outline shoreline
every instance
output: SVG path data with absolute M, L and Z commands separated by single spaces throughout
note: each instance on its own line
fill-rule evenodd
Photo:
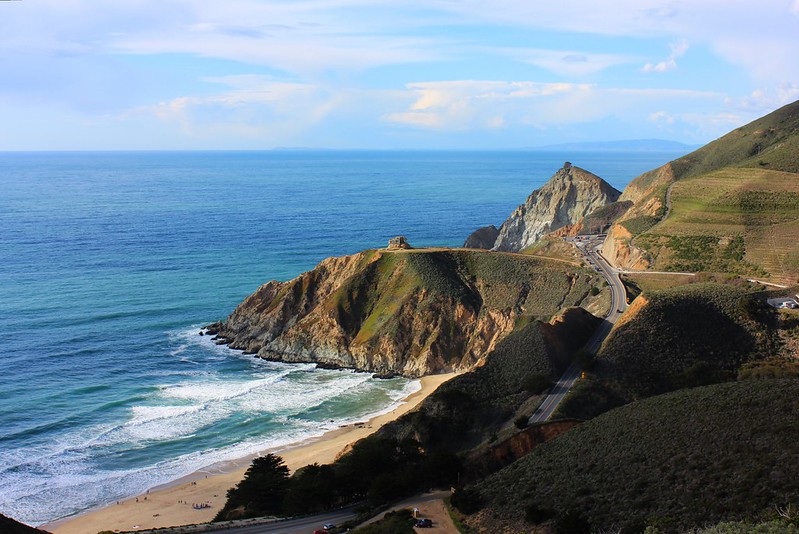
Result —
M 80 513 L 73 516 L 42 525 L 38 528 L 58 534 L 80 534 L 93 533 L 105 530 L 140 530 L 209 522 L 224 504 L 227 490 L 234 486 L 241 480 L 255 455 L 250 455 L 242 458 L 209 466 L 173 481 L 152 488 L 143 494 Z M 456 373 L 423 376 L 420 380 L 421 388 L 401 400 L 393 410 L 377 415 L 362 423 L 355 423 L 329 431 L 320 436 L 279 447 L 263 450 L 261 454 L 271 452 L 281 456 L 291 472 L 315 462 L 320 464 L 331 463 L 355 442 L 375 432 L 383 425 L 414 409 L 441 384 L 454 377 Z M 193 504 L 209 504 L 210 508 L 194 509 Z

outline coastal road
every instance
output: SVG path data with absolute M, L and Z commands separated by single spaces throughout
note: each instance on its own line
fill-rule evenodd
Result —
M 610 266 L 599 251 L 603 240 L 600 236 L 589 236 L 581 241 L 575 241 L 578 248 L 586 257 L 593 268 L 606 279 L 611 291 L 611 302 L 609 312 L 584 347 L 585 351 L 595 354 L 615 323 L 627 307 L 625 289 L 619 277 L 617 270 Z M 529 419 L 530 424 L 547 421 L 568 393 L 580 375 L 581 370 L 576 364 L 572 364 L 563 374 L 539 407 Z
M 353 507 L 348 507 L 337 511 L 318 515 L 257 525 L 252 525 L 229 528 L 221 528 L 218 530 L 205 530 L 202 532 L 220 532 L 238 534 L 311 534 L 316 530 L 321 530 L 323 525 L 328 523 L 339 524 L 355 518 L 356 516 Z

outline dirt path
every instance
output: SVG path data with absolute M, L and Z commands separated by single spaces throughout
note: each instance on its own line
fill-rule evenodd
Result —
M 448 496 L 451 492 L 446 491 L 420 495 L 396 504 L 391 508 L 367 521 L 360 526 L 371 524 L 383 518 L 386 513 L 401 509 L 418 509 L 417 518 L 428 518 L 432 520 L 433 524 L 432 528 L 424 528 L 416 529 L 417 532 L 424 533 L 459 534 L 444 504 L 443 499 Z

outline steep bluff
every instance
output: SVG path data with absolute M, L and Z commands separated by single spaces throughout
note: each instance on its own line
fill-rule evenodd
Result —
M 523 204 L 519 206 L 501 226 L 493 246 L 493 250 L 517 252 L 532 245 L 544 235 L 569 225 L 574 225 L 599 208 L 616 201 L 622 194 L 599 177 L 581 168 L 567 163 L 559 170 L 540 188 L 532 192 Z
M 567 264 L 516 255 L 460 250 L 420 250 L 398 251 L 372 250 L 349 256 L 326 259 L 314 269 L 286 282 L 268 282 L 243 301 L 226 320 L 209 326 L 210 332 L 216 333 L 233 348 L 240 349 L 268 359 L 293 362 L 313 362 L 382 373 L 398 373 L 408 376 L 470 369 L 476 365 L 512 330 L 521 317 L 548 318 L 564 307 L 579 305 L 589 297 L 589 290 L 598 281 L 595 274 Z

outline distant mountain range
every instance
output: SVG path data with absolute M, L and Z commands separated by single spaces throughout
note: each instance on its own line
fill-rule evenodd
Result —
M 681 152 L 686 153 L 695 150 L 702 145 L 690 145 L 674 141 L 658 139 L 635 139 L 633 140 L 624 140 L 589 142 L 577 142 L 542 146 L 529 148 L 530 150 L 543 151 L 581 151 L 614 152 L 628 151 L 637 152 Z

